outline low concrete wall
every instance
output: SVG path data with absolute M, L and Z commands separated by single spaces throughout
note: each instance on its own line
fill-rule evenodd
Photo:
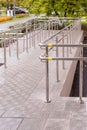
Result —
M 69 96 L 70 94 L 73 82 L 75 72 L 77 63 L 79 61 L 72 61 L 67 74 L 66 80 L 65 80 L 63 88 L 60 94 L 60 96 Z M 77 42 L 78 43 L 84 42 L 83 41 L 83 32 L 81 32 L 81 34 L 78 39 Z M 79 56 L 80 52 L 80 47 L 78 50 L 78 47 L 74 56 L 75 57 Z

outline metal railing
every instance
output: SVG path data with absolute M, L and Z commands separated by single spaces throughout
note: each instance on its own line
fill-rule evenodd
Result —
M 2 44 L 2 48 L 4 49 L 3 53 L 4 57 L 4 61 L 5 69 L 7 66 L 7 48 L 8 50 L 9 56 L 11 56 L 13 52 L 15 45 L 15 48 L 17 59 L 19 59 L 19 54 L 24 51 L 29 52 L 29 48 L 31 48 L 31 46 L 35 47 L 37 43 L 40 43 L 40 47 L 43 48 L 45 48 L 45 52 L 42 57 L 41 55 L 40 58 L 41 60 L 45 60 L 46 62 L 46 101 L 49 102 L 50 102 L 49 95 L 49 60 L 56 60 L 56 69 L 57 81 L 59 81 L 59 60 L 62 60 L 63 62 L 63 69 L 65 69 L 65 60 L 80 60 L 80 100 L 82 104 L 82 72 L 83 60 L 85 60 L 85 58 L 83 58 L 82 52 L 81 50 L 81 55 L 82 56 L 78 57 L 69 58 L 69 55 L 72 53 L 73 47 L 78 47 L 79 45 L 73 45 L 74 41 L 78 42 L 77 41 L 77 35 L 79 35 L 81 31 L 81 27 L 80 20 L 75 19 L 74 22 L 73 20 L 69 19 L 72 21 L 73 21 L 72 24 L 67 26 L 61 30 L 59 30 L 59 22 L 60 22 L 58 18 L 54 18 L 47 20 L 43 20 L 42 22 L 38 22 L 38 19 L 36 18 L 32 20 L 34 21 L 30 20 L 27 22 L 20 25 L 22 26 L 16 26 L 12 29 L 7 31 L 4 31 L 0 32 L 0 39 L 1 39 L 0 43 Z M 55 46 L 56 48 L 56 57 L 49 57 L 49 51 L 53 49 Z M 64 57 L 58 57 L 59 50 L 58 46 L 62 47 L 62 56 Z M 52 42 L 51 41 L 55 43 L 56 40 L 56 44 L 47 44 L 48 42 Z M 65 59 L 65 51 L 67 52 L 67 56 Z M 83 45 L 80 45 L 80 47 L 83 48 Z M 65 50 L 65 46 L 67 49 Z M 12 49 L 13 46 L 13 51 Z M 84 46 L 86 46 L 85 44 Z M 59 44 L 60 43 L 62 44 Z M 69 44 L 66 44 L 67 43 Z
M 26 52 L 28 53 L 30 48 L 33 47 L 35 48 L 36 44 L 41 42 L 42 43 L 48 39 L 49 37 L 53 37 L 54 39 L 54 35 L 55 37 L 57 32 L 59 34 L 60 31 L 58 31 L 59 27 L 58 24 L 59 26 L 59 19 L 54 19 L 42 20 L 42 22 L 38 21 L 38 18 L 34 18 L 36 19 L 32 19 L 28 21 L 27 22 L 20 25 L 19 24 L 14 26 L 13 28 L 7 31 L 1 31 L 0 34 L 0 43 L 3 49 L 4 49 L 3 54 L 4 64 L 6 68 L 7 64 L 6 66 L 7 62 L 7 57 L 8 55 L 11 56 L 15 54 L 16 54 L 17 59 L 21 58 L 20 57 L 19 55 L 23 52 L 27 51 Z M 68 31 L 68 29 L 67 29 L 66 33 L 68 32 L 68 35 L 70 35 Z
M 17 58 L 18 60 L 19 58 L 19 54 L 25 51 L 25 49 L 28 54 L 30 48 L 33 47 L 35 48 L 36 45 L 39 41 L 39 43 L 43 41 L 50 36 L 52 36 L 55 32 L 56 31 L 58 30 L 58 26 L 57 26 L 58 24 L 55 24 L 55 28 L 53 28 L 54 26 L 54 22 L 56 21 L 52 20 L 46 20 L 42 22 L 38 22 L 38 19 L 34 18 L 36 19 L 30 20 L 28 22 L 24 23 L 19 26 L 20 25 L 15 25 L 14 28 L 13 28 L 9 30 L 0 32 L 0 41 L 1 39 L 0 43 L 2 47 L 4 50 L 3 55 L 4 53 L 4 64 L 6 68 L 7 64 L 6 66 L 7 62 L 7 55 L 12 56 L 14 51 L 15 50 Z M 55 22 L 57 23 L 57 21 Z M 7 54 L 8 53 L 10 54 Z
M 83 103 L 82 97 L 82 93 L 83 79 L 83 60 L 87 59 L 87 57 L 83 57 L 83 47 L 87 47 L 87 45 L 80 44 L 78 42 L 78 38 L 81 33 L 81 25 L 80 20 L 76 20 L 74 23 L 68 26 L 56 33 L 52 36 L 47 39 L 39 44 L 41 48 L 44 48 L 45 49 L 45 53 L 40 56 L 40 58 L 43 62 L 44 60 L 46 64 L 46 100 L 48 104 L 50 102 L 49 93 L 49 61 L 52 60 L 56 60 L 56 71 L 57 83 L 59 80 L 59 60 L 62 60 L 63 62 L 63 69 L 65 69 L 65 62 L 63 61 L 68 60 L 68 61 L 71 60 L 80 61 L 80 78 L 79 83 L 80 81 L 79 90 L 80 103 Z M 72 49 L 76 47 L 76 48 L 79 47 L 81 49 L 80 54 L 80 56 L 78 57 L 71 57 L 70 59 L 69 55 L 72 53 Z M 56 57 L 49 57 L 49 52 L 51 49 L 52 51 L 55 46 L 56 50 Z M 46 43 L 53 39 L 54 37 L 56 40 L 56 44 L 53 44 L 51 43 L 48 44 Z M 59 48 L 62 48 L 62 57 L 59 57 Z M 65 51 L 65 47 L 66 49 L 67 47 L 66 52 Z M 67 53 L 66 57 L 65 54 L 66 53 Z M 75 44 L 73 44 L 74 42 Z M 77 42 L 78 44 L 76 44 Z
M 41 35 L 42 28 L 36 24 L 35 24 L 36 22 L 30 25 L 29 23 L 30 21 L 26 23 L 20 26 L 21 27 L 16 26 L 12 29 L 7 31 L 4 31 L 0 32 L 0 45 L 3 50 L 4 48 L 3 52 L 4 60 L 5 69 L 7 65 L 6 66 L 7 62 L 7 56 L 8 54 L 6 53 L 10 53 L 9 54 L 10 57 L 14 51 L 14 49 L 16 51 L 17 59 L 19 59 L 19 55 L 21 50 L 21 53 L 25 51 L 25 49 L 27 53 L 28 51 L 31 46 L 35 47 L 36 37 L 38 38 L 39 33 Z M 42 40 L 38 41 L 41 42 L 41 41 Z M 15 49 L 14 48 L 15 46 Z

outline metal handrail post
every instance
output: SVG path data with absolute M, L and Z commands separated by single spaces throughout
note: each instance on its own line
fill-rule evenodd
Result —
M 76 33 L 75 29 L 75 25 L 73 25 L 72 32 L 72 44 L 75 40 L 75 37 Z
M 49 103 L 51 102 L 49 98 L 49 62 L 50 61 L 46 60 L 46 102 Z M 46 47 L 46 57 L 48 57 L 48 47 Z
M 28 54 L 28 26 L 26 22 L 26 51 Z
M 17 42 L 17 59 L 19 59 L 19 46 L 18 35 L 18 31 L 17 34 L 17 38 L 16 36 Z
M 67 46 L 67 57 L 69 57 L 69 48 Z M 68 38 L 68 27 L 67 30 L 67 45 L 69 43 Z
M 42 30 L 43 26 L 42 28 L 42 22 L 40 26 L 41 27 L 40 31 L 41 37 L 41 41 L 43 41 L 42 38 Z
M 43 24 L 43 39 L 45 39 L 45 34 L 44 36 L 45 32 L 45 21 Z
M 49 36 L 49 22 L 47 22 L 47 34 L 48 32 L 47 39 Z
M 46 38 L 48 38 L 48 22 L 46 22 L 46 29 L 47 33 Z
M 24 34 L 23 43 L 23 53 L 25 50 L 25 36 Z
M 32 35 L 31 31 L 32 31 L 31 25 L 30 24 L 30 28 L 29 37 L 29 44 L 30 46 L 29 47 L 33 46 L 32 45 L 32 38 L 31 40 Z
M 53 36 L 53 22 L 51 22 L 51 24 L 52 34 Z
M 35 49 L 35 27 L 34 25 L 33 32 L 33 45 Z
M 41 43 L 41 29 L 39 31 L 39 35 L 40 41 Z M 40 28 L 41 28 L 41 24 L 40 23 Z
M 42 22 L 41 31 L 41 41 L 43 41 L 43 24 Z
M 59 62 L 60 61 L 56 60 L 56 72 L 57 82 L 59 82 Z M 56 57 L 58 57 L 58 47 L 56 47 Z M 58 44 L 58 35 L 56 38 L 56 44 Z
M 31 46 L 33 46 L 33 36 L 32 25 L 31 28 Z
M 9 36 L 8 40 L 9 44 L 9 56 L 11 56 L 11 42 L 10 33 Z
M 42 42 L 43 40 L 43 29 L 44 27 L 42 23 L 42 25 Z
M 47 36 L 50 36 L 50 22 L 49 20 L 48 31 L 49 29 L 48 33 L 49 35 Z
M 57 21 L 56 23 L 56 31 L 57 29 Z
M 53 34 L 55 34 L 55 25 L 53 21 Z
M 80 60 L 80 71 L 79 84 L 79 93 L 80 103 L 83 104 L 85 102 L 82 100 L 83 90 L 83 60 L 84 59 Z M 83 56 L 83 46 L 81 49 L 81 54 L 80 54 L 82 58 Z
M 38 42 L 39 40 L 38 41 L 39 34 L 37 29 L 37 35 L 36 33 L 37 38 L 36 38 Z
M 58 29 L 58 20 L 57 22 L 57 31 Z
M 44 39 L 44 22 L 43 24 L 43 41 Z
M 7 68 L 7 63 L 6 50 L 6 42 L 5 44 L 6 41 L 4 39 L 4 67 Z M 4 35 L 5 37 L 5 34 Z
M 72 44 L 72 26 L 70 26 L 70 44 Z M 72 55 L 72 50 L 70 46 L 70 52 Z
M 64 32 L 62 32 L 62 38 L 63 36 L 62 40 L 62 44 L 64 44 Z M 62 54 L 64 58 L 64 47 L 62 47 Z M 63 59 L 63 69 L 65 69 L 65 63 Z
M 52 21 L 54 22 L 54 30 L 56 30 L 56 20 Z

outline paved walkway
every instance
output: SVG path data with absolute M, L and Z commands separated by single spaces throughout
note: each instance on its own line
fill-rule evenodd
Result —
M 82 130 L 82 129 L 86 130 L 87 126 L 87 121 L 86 123 L 87 117 L 87 103 L 85 98 L 85 104 L 79 104 L 79 99 L 77 98 L 63 97 L 59 97 L 60 94 L 63 86 L 66 80 L 67 75 L 69 70 L 70 70 L 72 62 L 67 62 L 65 63 L 66 69 L 62 69 L 62 62 L 60 62 L 60 68 L 59 73 L 61 74 L 60 77 L 60 82 L 56 83 L 56 75 L 55 62 L 50 62 L 50 95 L 51 103 L 45 103 L 45 63 L 40 62 L 39 56 L 42 52 L 42 51 L 38 45 L 37 43 L 36 48 L 32 47 L 29 49 L 29 53 L 24 52 L 20 55 L 20 59 L 18 61 L 15 56 L 13 57 L 8 58 L 7 63 L 8 66 L 6 70 L 3 65 L 0 68 L 0 130 Z M 76 52 L 77 49 L 72 49 L 72 54 L 69 56 L 73 56 L 77 53 Z M 55 50 L 54 50 L 49 54 L 54 56 L 55 54 Z M 59 54 L 61 55 L 61 49 Z
M 56 81 L 55 62 L 51 62 L 50 65 L 50 76 L 50 97 L 52 101 L 50 104 L 45 103 L 45 66 L 38 58 L 41 53 L 41 50 L 37 45 L 36 48 L 37 49 L 31 48 L 29 54 L 25 53 L 21 54 L 19 62 L 13 57 L 8 60 L 8 68 L 4 70 L 4 67 L 0 67 L 0 78 L 1 76 L 0 83 L 0 130 L 71 130 L 75 129 L 75 125 L 77 128 L 76 122 L 82 126 L 85 121 L 79 120 L 78 122 L 78 118 L 76 115 L 80 114 L 81 115 L 78 115 L 83 117 L 87 106 L 79 104 L 78 99 L 71 98 L 59 97 L 60 92 L 66 75 L 67 75 L 67 72 L 68 68 L 65 70 L 62 69 L 61 74 L 61 78 L 59 83 L 56 83 Z M 79 112 L 83 111 L 83 113 Z M 52 52 L 55 53 L 55 51 Z

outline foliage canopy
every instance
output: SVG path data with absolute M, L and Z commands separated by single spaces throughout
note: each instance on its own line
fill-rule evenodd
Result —
M 55 15 L 67 17 L 68 16 L 78 16 L 87 14 L 87 0 L 82 1 L 84 0 L 0 0 L 0 5 L 7 7 L 8 6 L 11 4 L 14 4 L 14 1 L 16 5 L 25 7 L 26 8 L 31 12 L 29 13 L 33 13 L 37 15 L 40 14 L 45 14 L 49 16 L 50 15 Z

